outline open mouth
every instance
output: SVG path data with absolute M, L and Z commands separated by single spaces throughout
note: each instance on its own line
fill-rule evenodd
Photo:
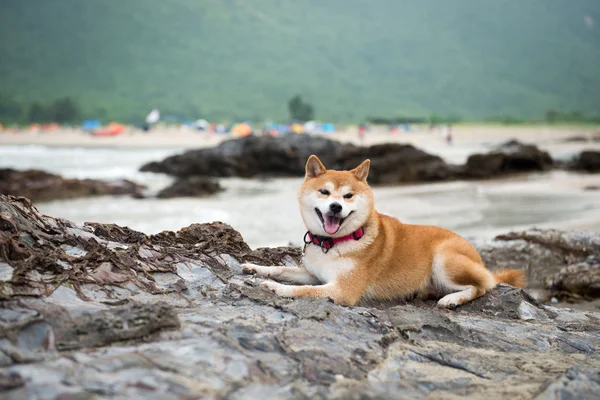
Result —
M 321 211 L 317 208 L 315 208 L 315 211 L 322 223 L 324 229 L 326 233 L 331 234 L 335 234 L 340 228 L 343 223 L 346 219 L 353 211 L 345 218 L 342 218 L 338 216 L 332 215 L 323 215 Z

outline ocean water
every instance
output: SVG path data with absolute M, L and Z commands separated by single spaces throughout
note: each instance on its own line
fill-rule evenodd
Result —
M 528 228 L 532 226 L 600 230 L 600 191 L 584 191 L 581 186 L 600 183 L 600 176 L 587 176 L 558 171 L 544 174 L 534 174 L 511 179 L 475 182 L 455 182 L 374 188 L 376 206 L 379 211 L 395 216 L 407 223 L 432 224 L 448 228 L 468 237 L 488 237 L 511 230 Z M 253 247 L 301 244 L 305 229 L 302 223 L 296 201 L 296 191 L 302 180 L 298 178 L 267 180 L 241 179 L 222 179 L 221 183 L 227 190 L 213 197 L 199 199 L 189 198 L 167 199 L 136 199 L 125 197 L 101 197 L 58 201 L 36 204 L 39 210 L 49 215 L 66 218 L 82 224 L 86 221 L 115 223 L 148 233 L 179 229 L 193 223 L 219 221 L 226 222 L 241 232 L 247 242 Z M 126 178 L 147 185 L 150 192 L 155 192 L 171 183 L 173 178 L 159 174 L 138 172 L 139 167 L 149 161 L 161 159 L 184 149 L 134 149 L 22 146 L 0 146 L 0 166 L 19 169 L 38 168 L 70 177 L 107 179 Z

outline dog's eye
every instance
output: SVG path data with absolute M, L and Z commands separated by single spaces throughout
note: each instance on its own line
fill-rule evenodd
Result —
M 325 189 L 321 189 L 319 192 L 324 195 L 329 195 L 330 193 L 329 191 Z
M 345 199 L 349 199 L 353 197 L 353 194 L 351 193 L 349 193 L 343 196 Z

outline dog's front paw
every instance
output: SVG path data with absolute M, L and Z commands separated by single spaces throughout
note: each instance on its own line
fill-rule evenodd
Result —
M 261 286 L 265 287 L 279 296 L 286 297 L 292 297 L 292 292 L 293 288 L 288 285 L 281 284 L 277 282 L 273 281 L 265 281 L 261 283 Z
M 249 274 L 256 274 L 259 266 L 256 265 L 251 263 L 244 263 L 239 266 L 241 267 L 243 272 Z
M 453 301 L 443 298 L 438 301 L 437 306 L 440 307 L 451 309 L 453 309 L 457 307 L 459 305 L 454 301 Z
M 456 293 L 453 293 L 445 296 L 438 301 L 437 305 L 440 307 L 449 308 L 449 309 L 453 309 L 460 305 L 464 304 L 466 300 L 461 294 L 460 292 Z

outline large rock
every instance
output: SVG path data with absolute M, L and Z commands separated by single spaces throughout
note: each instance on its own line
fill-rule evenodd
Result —
M 158 198 L 189 197 L 204 197 L 212 195 L 224 190 L 218 182 L 212 179 L 196 176 L 191 176 L 189 177 L 181 178 L 177 179 L 174 183 L 166 188 L 161 190 L 157 195 Z
M 570 165 L 571 169 L 595 173 L 600 172 L 600 151 L 587 150 L 581 152 L 572 162 Z
M 563 268 L 551 278 L 547 279 L 546 286 L 555 292 L 565 292 L 587 297 L 596 298 L 600 298 L 600 264 L 596 259 L 595 262 L 584 262 L 568 266 Z
M 367 158 L 371 158 L 371 171 L 369 181 L 374 184 L 394 184 L 408 182 L 447 180 L 456 177 L 456 168 L 447 164 L 440 158 L 417 149 L 410 145 L 393 144 L 377 145 L 369 147 L 359 147 L 309 135 L 290 134 L 282 137 L 264 137 L 252 136 L 226 141 L 214 148 L 187 151 L 180 155 L 176 155 L 159 162 L 152 162 L 143 166 L 142 171 L 158 172 L 183 177 L 193 176 L 214 177 L 253 177 L 261 175 L 276 176 L 303 176 L 306 161 L 310 155 L 316 154 L 329 169 L 353 169 Z
M 596 368 L 590 368 L 572 367 L 556 378 L 548 381 L 534 396 L 535 400 L 584 399 L 593 399 L 598 398 L 598 393 L 600 393 L 600 369 Z
M 371 169 L 368 182 L 377 185 L 390 185 L 414 182 L 442 181 L 460 179 L 476 179 L 496 177 L 515 173 L 547 170 L 553 167 L 553 161 L 549 154 L 532 145 L 525 145 L 515 141 L 511 141 L 488 153 L 472 155 L 464 166 L 449 165 L 442 158 L 427 153 L 410 145 L 394 143 L 381 144 L 368 147 L 360 147 L 323 138 L 306 135 L 289 134 L 281 137 L 264 137 L 252 136 L 226 141 L 214 148 L 187 151 L 182 154 L 169 157 L 162 161 L 146 164 L 140 170 L 145 171 L 164 173 L 180 177 L 198 176 L 205 177 L 254 177 L 263 175 L 272 176 L 303 176 L 306 159 L 312 154 L 316 154 L 329 169 L 345 170 L 354 168 L 367 158 L 371 159 Z
M 554 296 L 591 297 L 600 297 L 600 234 L 588 232 L 572 232 L 549 229 L 532 229 L 522 232 L 514 232 L 497 236 L 494 240 L 481 243 L 474 243 L 488 268 L 495 270 L 505 268 L 513 268 L 521 270 L 525 273 L 528 281 L 528 287 L 533 290 L 540 299 L 548 299 Z
M 83 179 L 65 178 L 40 170 L 31 170 L 19 171 L 8 168 L 0 169 L 0 194 L 9 194 L 27 197 L 35 202 L 39 202 L 73 198 L 106 195 L 126 195 L 141 196 L 143 191 L 144 187 L 127 180 L 104 181 L 91 179 Z
M 347 149 L 334 165 L 334 169 L 348 170 L 354 168 L 366 159 L 371 159 L 371 167 L 369 175 L 369 183 L 376 184 L 392 185 L 410 182 L 419 182 L 442 181 L 458 178 L 459 168 L 449 165 L 441 158 L 427 153 L 410 145 L 391 143 L 364 147 L 354 147 Z
M 214 398 L 248 399 L 303 398 L 361 399 L 442 398 L 592 398 L 598 391 L 600 314 L 546 307 L 521 290 L 502 284 L 485 296 L 454 310 L 438 309 L 431 300 L 341 307 L 326 300 L 280 298 L 258 285 L 260 277 L 241 275 L 240 262 L 292 265 L 299 263 L 300 250 L 288 248 L 251 250 L 236 231 L 224 224 L 196 224 L 177 232 L 165 232 L 151 236 L 111 224 L 76 225 L 70 222 L 41 215 L 27 199 L 0 196 L 0 367 L 0 388 L 3 398 Z M 595 249 L 597 239 L 553 232 L 553 243 L 578 256 Z M 515 242 L 534 235 L 513 235 Z
M 246 137 L 225 141 L 213 148 L 188 151 L 182 154 L 169 157 L 159 162 L 152 162 L 143 166 L 140 170 L 145 171 L 164 173 L 180 177 L 196 176 L 225 177 L 237 176 L 242 177 L 253 177 L 259 175 L 284 176 L 303 176 L 306 161 L 311 154 L 317 154 L 327 166 L 333 165 L 346 148 L 355 147 L 350 145 L 344 145 L 327 139 L 305 135 L 290 134 L 282 137 L 260 136 L 251 135 Z
M 511 140 L 491 152 L 483 154 L 476 154 L 469 156 L 465 168 L 465 176 L 472 178 L 486 178 L 515 173 L 550 170 L 553 166 L 553 161 L 549 153 L 538 149 L 536 146 L 523 144 L 515 140 Z

